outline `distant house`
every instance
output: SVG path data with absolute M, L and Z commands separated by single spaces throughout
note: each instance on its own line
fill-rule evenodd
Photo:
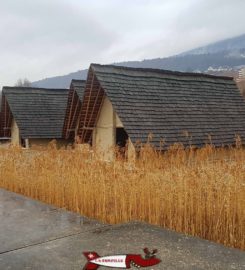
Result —
M 113 152 L 109 150 L 118 144 L 121 148 L 128 144 L 130 152 L 134 151 L 135 145 L 139 142 L 145 143 L 148 139 L 150 134 L 152 144 L 157 148 L 162 147 L 166 148 L 177 142 L 186 146 L 191 145 L 201 147 L 210 142 L 216 146 L 233 145 L 238 134 L 243 141 L 245 137 L 245 103 L 232 78 L 228 77 L 220 77 L 202 74 L 176 72 L 152 69 L 131 68 L 107 65 L 91 64 L 89 71 L 81 108 L 77 121 L 76 135 L 80 137 L 80 143 L 90 143 L 96 150 L 100 152 L 108 159 L 113 159 Z
M 59 145 L 64 145 L 66 142 L 62 138 L 62 132 L 68 95 L 68 89 L 48 89 L 36 88 L 14 87 L 3 87 L 2 96 L 0 130 L 1 136 L 6 138 L 11 137 L 11 143 L 15 145 L 21 145 L 25 147 L 30 147 L 36 145 L 43 146 L 48 144 L 51 140 L 56 139 Z
M 238 75 L 237 82 L 240 82 L 245 80 L 245 68 L 243 68 L 239 70 Z
M 84 92 L 86 80 L 72 80 L 70 86 L 70 88 L 68 96 L 68 100 L 66 109 L 65 118 L 63 129 L 63 138 L 68 139 L 75 140 L 76 129 L 77 127 L 79 115 L 81 112 L 81 107 L 83 99 Z

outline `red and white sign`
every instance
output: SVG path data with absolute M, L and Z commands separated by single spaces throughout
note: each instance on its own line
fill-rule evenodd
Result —
M 84 256 L 88 259 L 88 263 L 84 266 L 83 270 L 95 270 L 99 268 L 101 266 L 117 268 L 128 269 L 132 267 L 140 268 L 141 267 L 147 267 L 155 265 L 160 263 L 161 261 L 160 259 L 156 258 L 156 256 L 157 250 L 153 250 L 153 252 L 149 252 L 149 251 L 146 247 L 144 250 L 145 256 L 144 258 L 139 254 L 114 255 L 100 257 L 96 252 L 83 252 Z

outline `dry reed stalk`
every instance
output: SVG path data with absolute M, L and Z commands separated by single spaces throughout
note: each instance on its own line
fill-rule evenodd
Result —
M 186 150 L 179 145 L 175 145 L 166 152 L 159 154 L 147 145 L 142 151 L 140 157 L 133 166 L 121 159 L 108 164 L 94 157 L 93 160 L 87 155 L 78 150 L 58 150 L 53 146 L 46 150 L 27 151 L 18 148 L 0 149 L 0 187 L 64 208 L 74 211 L 86 216 L 114 224 L 134 220 L 139 220 L 159 225 L 166 228 L 222 243 L 229 246 L 245 250 L 245 150 L 239 147 L 227 149 L 223 148 L 216 149 L 210 145 L 198 150 L 191 149 Z

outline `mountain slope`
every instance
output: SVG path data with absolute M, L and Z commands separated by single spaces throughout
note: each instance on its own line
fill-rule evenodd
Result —
M 231 38 L 217 42 L 214 43 L 206 46 L 200 47 L 196 49 L 191 50 L 184 53 L 181 55 L 194 54 L 211 54 L 225 52 L 236 52 L 243 51 L 244 53 L 245 47 L 245 34 L 240 36 L 232 38 Z
M 132 67 L 155 68 L 173 70 L 179 71 L 200 72 L 215 74 L 229 74 L 233 75 L 241 66 L 245 66 L 245 34 L 238 37 L 233 38 L 214 43 L 209 45 L 185 52 L 176 56 L 139 61 L 133 61 L 117 63 L 113 64 Z M 87 70 L 79 70 L 81 71 L 74 72 L 67 75 L 49 78 L 35 82 L 33 82 L 33 85 L 39 87 L 62 88 L 68 88 L 72 79 L 85 79 L 87 74 Z
M 66 75 L 53 77 L 44 79 L 39 81 L 33 82 L 32 85 L 36 87 L 53 88 L 68 88 L 72 79 L 76 79 L 80 80 L 82 79 L 86 79 L 87 71 L 81 70 L 79 71 L 70 73 Z

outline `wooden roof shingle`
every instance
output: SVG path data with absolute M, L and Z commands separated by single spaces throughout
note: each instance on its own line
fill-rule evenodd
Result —
M 86 81 L 84 80 L 77 80 L 73 79 L 71 82 L 71 87 L 69 88 L 73 88 L 77 93 L 77 96 L 78 94 L 80 100 L 82 101 L 83 99 L 84 92 Z
M 12 116 L 15 120 L 20 130 L 20 134 L 22 138 L 62 138 L 62 132 L 68 95 L 68 89 L 46 89 L 42 88 L 10 87 L 3 87 L 2 94 L 10 109 Z M 5 118 L 3 114 L 1 118 Z M 6 113 L 3 110 L 2 114 Z

